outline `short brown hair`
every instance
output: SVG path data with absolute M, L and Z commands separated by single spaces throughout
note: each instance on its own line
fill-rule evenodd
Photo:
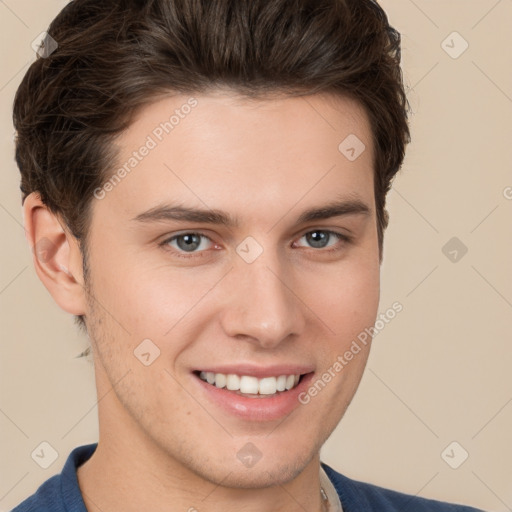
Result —
M 14 103 L 14 125 L 17 132 L 15 157 L 21 173 L 22 202 L 30 192 L 37 191 L 50 211 L 61 216 L 73 235 L 79 240 L 85 264 L 86 241 L 93 191 L 105 183 L 116 161 L 112 142 L 130 123 L 138 110 L 165 93 L 199 94 L 218 87 L 226 87 L 243 96 L 258 99 L 276 93 L 291 96 L 320 93 L 332 93 L 354 98 L 366 108 L 373 134 L 375 195 L 379 248 L 382 259 L 383 234 L 388 222 L 385 201 L 393 179 L 403 162 L 406 144 L 410 141 L 408 107 L 400 66 L 400 34 L 389 25 L 386 14 L 375 0 L 72 0 L 51 23 L 48 32 L 58 45 L 54 52 L 39 58 L 30 66 L 17 91 Z

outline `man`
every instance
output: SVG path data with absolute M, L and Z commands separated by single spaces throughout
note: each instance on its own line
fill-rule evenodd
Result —
M 339 360 L 375 323 L 379 300 L 379 275 L 386 218 L 385 197 L 400 166 L 409 137 L 406 102 L 400 71 L 400 37 L 373 0 L 116 0 L 74 0 L 51 23 L 42 58 L 31 66 L 16 94 L 14 116 L 27 237 L 34 250 L 36 272 L 59 306 L 75 316 L 88 333 L 95 365 L 100 434 L 99 443 L 74 449 L 61 473 L 46 482 L 14 511 L 254 511 L 440 511 L 473 509 L 410 496 L 352 480 L 320 462 L 319 451 L 344 414 L 357 389 L 369 354 L 370 340 L 360 343 L 349 360 Z

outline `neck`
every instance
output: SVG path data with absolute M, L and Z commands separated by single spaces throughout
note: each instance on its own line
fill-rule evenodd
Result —
M 318 456 L 292 481 L 270 487 L 249 489 L 228 487 L 204 479 L 174 461 L 164 461 L 155 459 L 151 453 L 137 450 L 132 446 L 126 446 L 109 438 L 107 443 L 99 442 L 96 450 L 90 459 L 77 469 L 77 476 L 87 512 L 107 512 L 117 510 L 131 511 L 150 510 L 154 512 L 168 512 L 171 504 L 173 510 L 181 510 L 189 512 L 198 512 L 206 509 L 210 512 L 238 512 L 241 508 L 246 512 L 261 512 L 271 510 L 279 510 L 284 512 L 323 511 L 319 478 L 320 464 Z

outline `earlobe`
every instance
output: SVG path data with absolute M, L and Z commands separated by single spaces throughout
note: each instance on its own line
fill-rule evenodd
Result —
M 38 193 L 32 193 L 25 199 L 23 207 L 26 237 L 33 252 L 33 260 L 36 273 L 55 301 L 63 310 L 74 315 L 84 315 L 86 311 L 85 291 L 83 284 L 83 278 L 82 259 L 78 242 L 65 226 L 59 217 L 51 212 L 42 202 Z

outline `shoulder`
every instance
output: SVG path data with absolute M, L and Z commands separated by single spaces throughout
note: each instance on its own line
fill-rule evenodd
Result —
M 11 512 L 87 512 L 83 501 L 78 482 L 76 472 L 77 468 L 90 457 L 96 448 L 97 443 L 87 445 L 79 446 L 72 451 L 68 457 L 60 474 L 54 475 L 41 484 L 34 494 L 30 496 L 12 510 Z
M 351 479 L 337 472 L 322 462 L 322 466 L 336 489 L 342 503 L 344 512 L 354 512 L 359 510 L 385 512 L 402 512 L 406 510 L 413 510 L 417 512 L 484 512 L 468 506 L 453 504 L 406 494 L 367 483 Z
M 40 485 L 36 492 L 26 499 L 12 510 L 11 512 L 60 512 L 65 510 L 61 505 L 62 501 L 61 494 L 61 474 L 53 476 Z

